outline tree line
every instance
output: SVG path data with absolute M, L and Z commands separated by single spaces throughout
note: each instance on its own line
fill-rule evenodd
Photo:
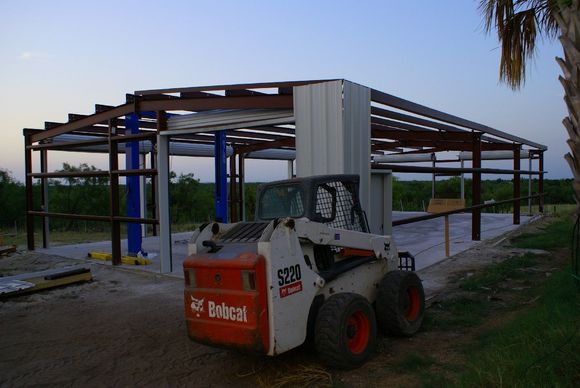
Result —
M 110 207 L 110 190 L 108 177 L 68 177 L 48 180 L 49 212 L 90 215 L 108 215 Z M 201 183 L 193 174 L 177 174 L 172 172 L 170 176 L 170 204 L 172 223 L 182 225 L 192 225 L 213 219 L 214 209 L 214 183 Z M 23 184 L 15 179 L 9 172 L 0 168 L 0 227 L 23 229 L 25 222 L 25 189 Z M 393 210 L 423 211 L 427 206 L 432 193 L 432 181 L 405 181 L 394 178 L 393 187 Z M 572 178 L 558 180 L 544 180 L 545 204 L 574 204 L 572 184 Z M 482 200 L 506 200 L 513 197 L 513 184 L 511 180 L 482 180 Z M 74 230 L 103 231 L 109 229 L 109 223 L 51 218 L 50 223 L 52 230 Z M 435 198 L 460 198 L 460 178 L 454 177 L 449 179 L 436 181 Z M 246 207 L 246 219 L 250 220 L 254 219 L 257 183 L 247 183 L 245 187 Z M 96 171 L 95 167 L 84 163 L 77 166 L 64 163 L 60 171 L 69 172 Z M 41 189 L 39 183 L 34 183 L 33 188 L 34 210 L 41 210 Z M 120 199 L 121 214 L 125 213 L 126 186 L 120 185 Z M 471 180 L 465 179 L 465 196 L 469 207 L 471 195 Z M 146 186 L 148 204 L 152 204 L 152 189 L 149 181 Z M 522 197 L 527 195 L 528 183 L 522 179 L 521 186 Z M 497 206 L 496 211 L 510 211 L 511 204 Z M 538 180 L 532 180 L 532 192 L 538 192 Z M 148 217 L 154 218 L 153 207 L 148 206 Z M 40 228 L 40 221 L 35 224 Z

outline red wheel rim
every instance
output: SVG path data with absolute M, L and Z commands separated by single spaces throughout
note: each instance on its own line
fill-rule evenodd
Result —
M 407 305 L 405 309 L 405 316 L 406 320 L 411 321 L 415 321 L 418 317 L 420 312 L 421 304 L 421 300 L 419 291 L 417 287 L 409 287 L 407 290 Z
M 348 337 L 347 345 L 350 351 L 355 354 L 358 354 L 363 352 L 367 346 L 370 334 L 370 325 L 368 317 L 360 310 L 358 310 L 349 317 L 347 323 L 347 339 Z

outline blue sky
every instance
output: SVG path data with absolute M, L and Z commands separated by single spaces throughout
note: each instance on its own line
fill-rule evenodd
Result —
M 68 113 L 92 113 L 94 104 L 118 104 L 124 102 L 124 94 L 136 90 L 153 88 L 268 81 L 330 78 L 343 78 L 457 115 L 548 145 L 546 164 L 549 178 L 572 177 L 562 155 L 567 152 L 566 137 L 561 121 L 566 114 L 561 86 L 557 80 L 560 71 L 553 57 L 562 55 L 558 42 L 542 42 L 523 89 L 517 93 L 498 83 L 499 48 L 495 37 L 484 35 L 476 1 L 191 1 L 86 1 L 0 1 L 0 86 L 0 131 L 0 168 L 10 169 L 18 179 L 23 179 L 23 145 L 21 131 L 22 127 L 43 128 L 44 121 L 65 121 Z M 203 180 L 212 180 L 211 160 L 174 158 L 172 167 L 179 172 L 192 172 Z M 248 180 L 285 178 L 285 163 L 252 163 L 248 167 Z M 106 156 L 54 153 L 50 158 L 50 167 L 56 170 L 64 160 L 74 163 L 87 162 L 106 168 Z

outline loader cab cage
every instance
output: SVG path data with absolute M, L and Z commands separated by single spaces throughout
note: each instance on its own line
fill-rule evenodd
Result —
M 368 233 L 369 229 L 366 217 L 359 203 L 359 177 L 355 175 L 326 175 L 272 182 L 258 187 L 257 204 L 257 220 L 269 220 L 287 217 L 296 218 L 305 217 L 312 221 L 323 223 L 331 227 Z

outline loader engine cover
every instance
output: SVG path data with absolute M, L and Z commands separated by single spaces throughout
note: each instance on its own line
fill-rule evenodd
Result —
M 269 336 L 265 262 L 264 257 L 254 252 L 238 253 L 239 249 L 224 249 L 220 254 L 194 255 L 184 261 L 185 285 L 185 311 L 188 335 L 194 341 L 210 345 L 266 354 L 269 347 Z

